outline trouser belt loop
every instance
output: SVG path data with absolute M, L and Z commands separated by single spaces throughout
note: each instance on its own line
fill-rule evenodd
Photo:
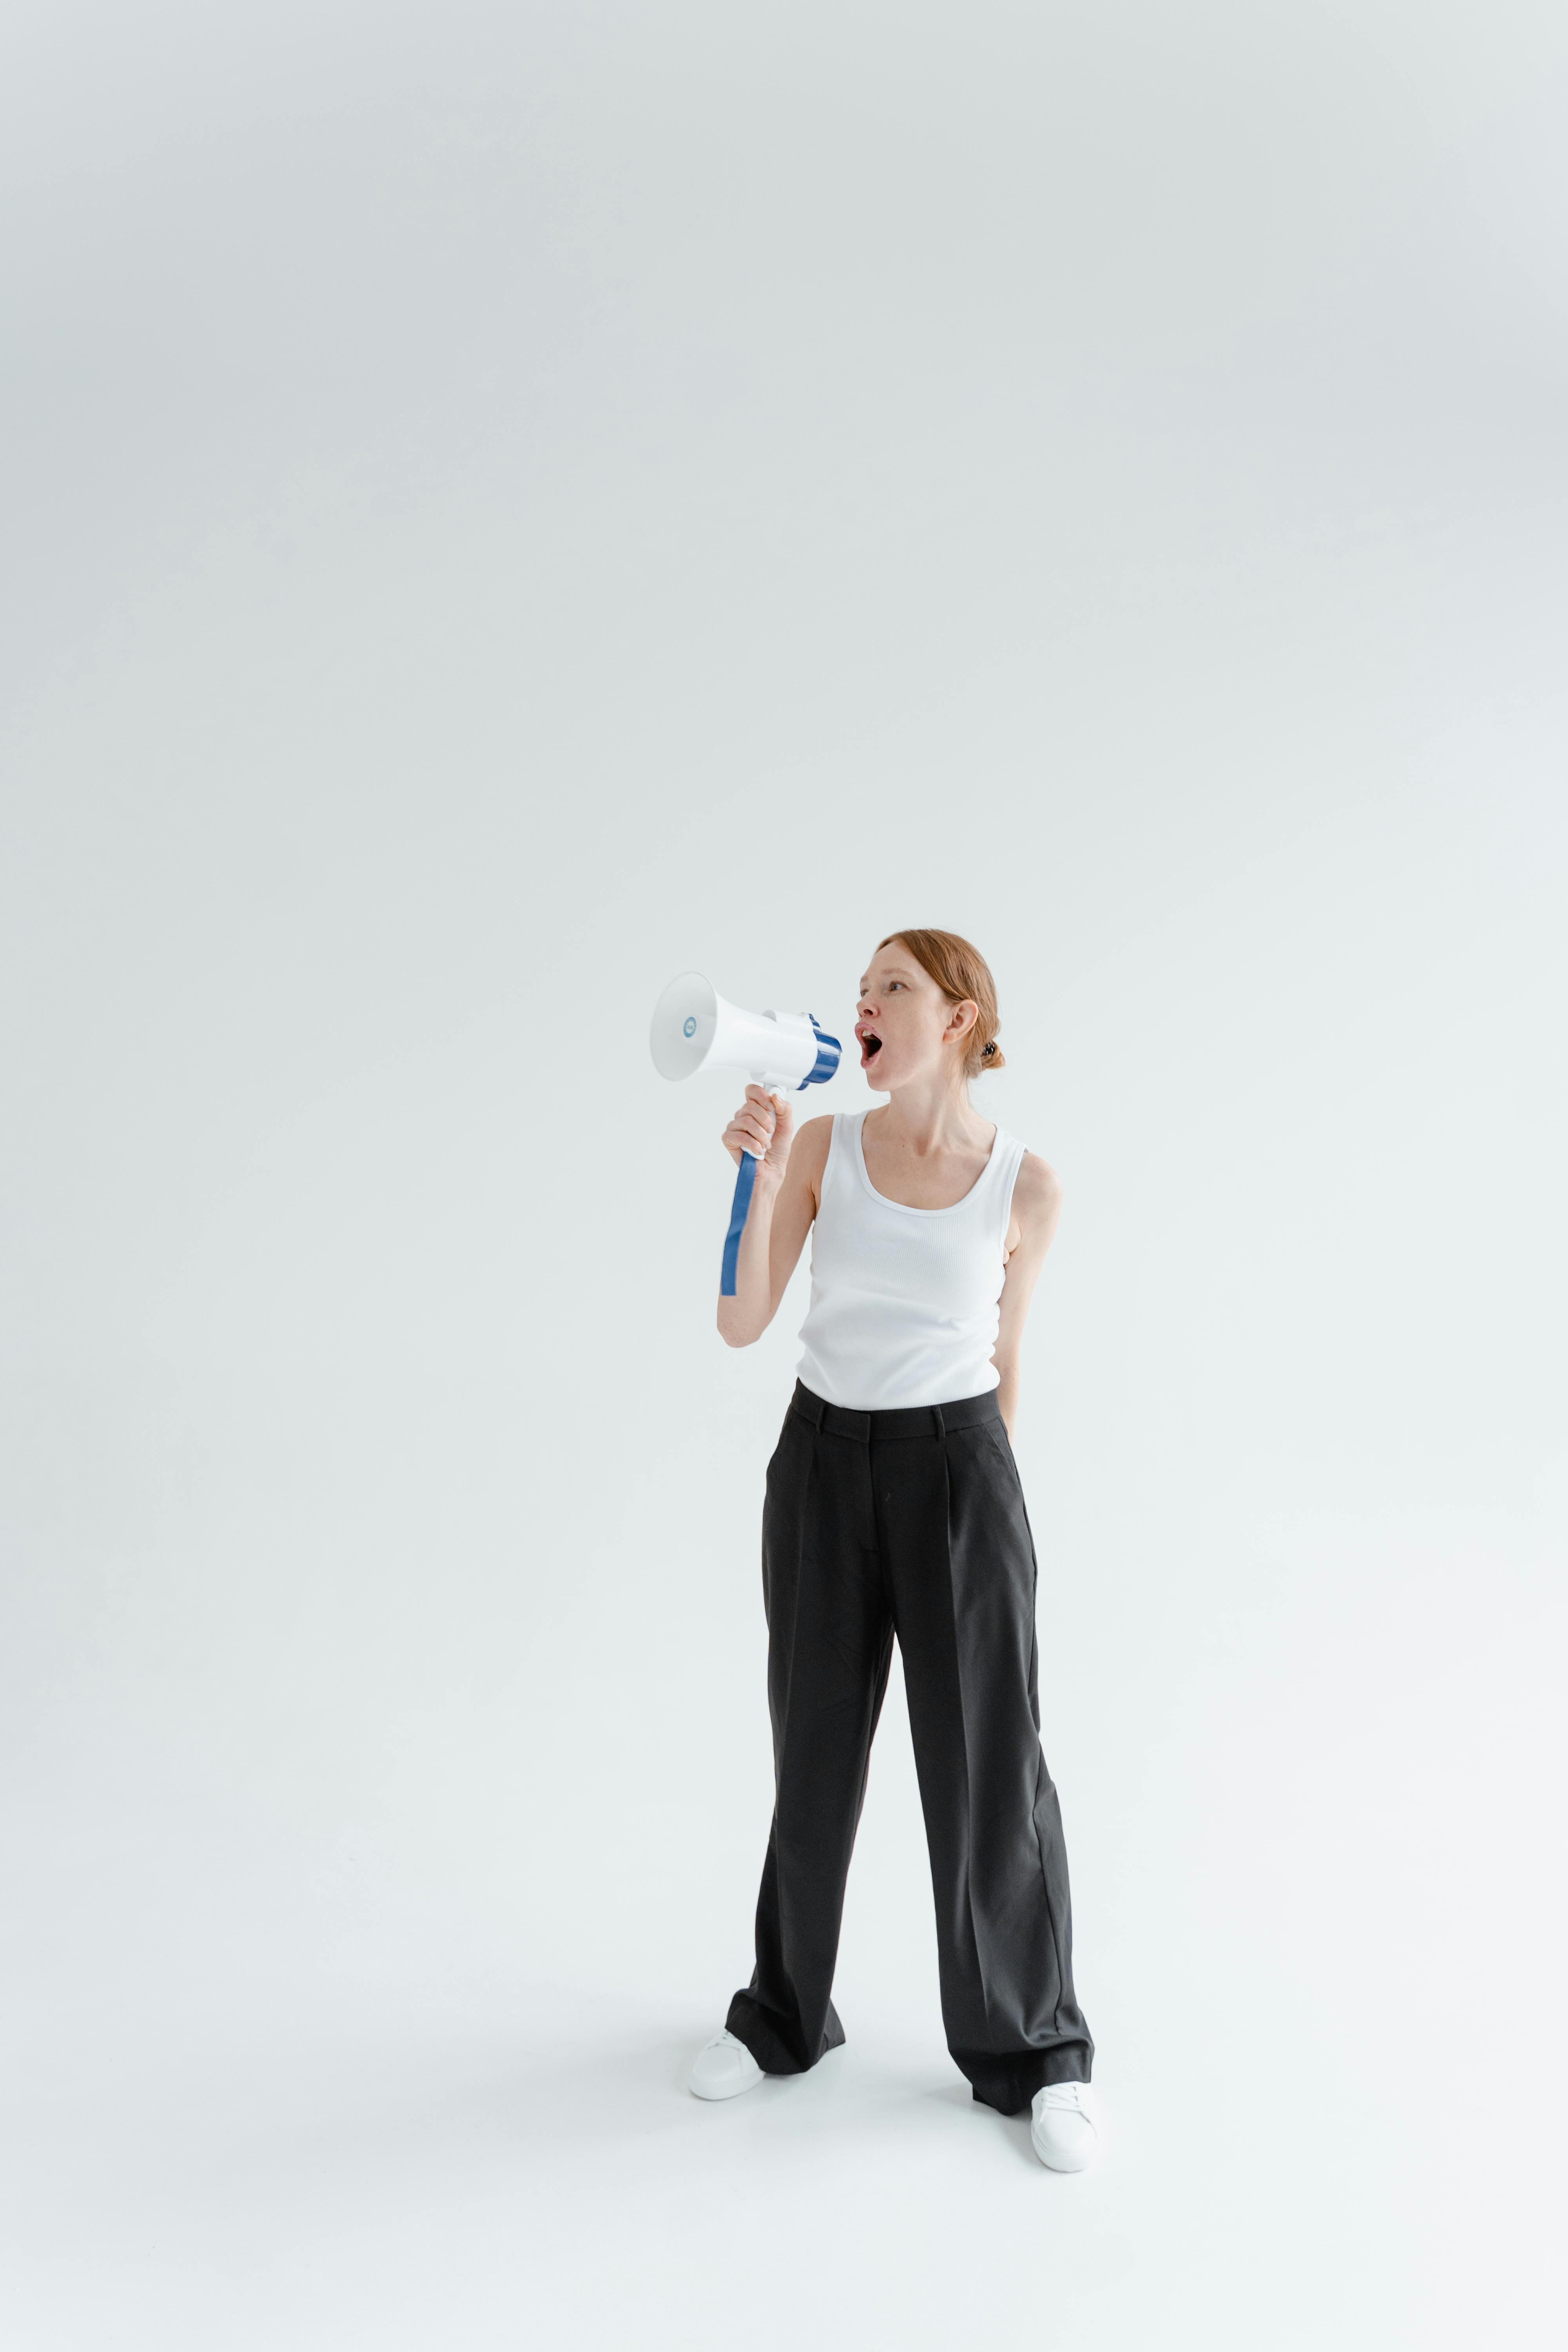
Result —
M 940 1404 L 931 1406 L 933 1423 L 933 1434 L 939 1437 L 945 1437 L 946 1432 L 942 1410 Z

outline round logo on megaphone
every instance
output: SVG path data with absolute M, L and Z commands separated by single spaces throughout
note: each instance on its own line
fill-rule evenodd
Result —
M 657 1069 L 666 1079 L 681 1079 L 707 1068 L 740 1070 L 757 1082 L 796 1089 L 826 1079 L 838 1066 L 839 1047 L 805 1013 L 749 1011 L 726 1003 L 701 972 L 679 974 L 663 992 L 654 1010 L 649 1031 L 650 1052 Z

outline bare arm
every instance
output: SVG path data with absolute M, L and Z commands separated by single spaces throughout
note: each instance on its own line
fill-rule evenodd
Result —
M 1011 1441 L 1017 1413 L 1021 1344 L 1024 1328 L 1038 1276 L 1061 1214 L 1062 1188 L 1053 1171 L 1036 1154 L 1026 1154 L 1015 1184 L 1005 1281 L 1000 1302 L 999 1334 L 992 1358 L 999 1372 L 998 1404 Z
M 717 1328 L 730 1347 L 752 1344 L 768 1327 L 794 1272 L 820 1200 L 820 1184 L 831 1131 L 831 1116 L 812 1119 L 795 1138 L 788 1098 L 770 1097 L 761 1086 L 748 1084 L 745 1101 L 725 1131 L 723 1141 L 737 1164 L 742 1149 L 760 1154 L 750 1206 L 738 1253 L 735 1296 L 718 1297 Z

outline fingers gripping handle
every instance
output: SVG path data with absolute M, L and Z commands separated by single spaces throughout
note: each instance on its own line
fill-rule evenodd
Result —
M 721 1297 L 735 1297 L 740 1243 L 749 1211 L 758 1161 L 757 1155 L 742 1150 L 736 1178 L 721 1265 Z M 762 1085 L 772 1094 L 784 1090 L 792 1082 L 772 1074 L 757 1074 L 752 1082 Z
M 756 1155 L 742 1150 L 736 1179 L 721 1264 L 721 1297 L 732 1297 L 736 1295 L 739 1248 L 753 1191 L 757 1162 Z M 794 1089 L 804 1092 L 807 1087 L 826 1082 L 836 1071 L 841 1055 L 838 1041 L 827 1035 L 812 1016 L 806 1015 L 816 1049 L 816 1065 L 798 1082 L 791 1076 L 760 1073 L 755 1080 L 773 1094 Z

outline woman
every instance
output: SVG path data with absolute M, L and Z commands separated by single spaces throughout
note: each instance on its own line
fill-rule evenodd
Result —
M 731 1297 L 719 1298 L 719 1329 L 730 1346 L 751 1345 L 769 1325 L 813 1225 L 812 1291 L 796 1387 L 767 1474 L 763 1544 L 776 1798 L 756 1915 L 756 1969 L 689 2077 L 698 2096 L 725 2099 L 775 2074 L 805 2071 L 845 2038 L 830 1998 L 846 1881 L 895 1633 L 900 1643 L 935 1893 L 942 2011 L 949 2049 L 979 2099 L 1009 2115 L 1030 2106 L 1036 2152 L 1053 2169 L 1079 2170 L 1094 2159 L 1098 2137 L 1087 2094 L 1094 2047 L 1072 1990 L 1068 1879 L 1058 1801 L 1038 1742 L 1034 1549 L 1012 1447 L 1023 1324 L 1060 1212 L 1060 1188 L 1049 1167 L 971 1106 L 969 1080 L 1002 1066 L 994 982 L 982 956 L 956 934 L 921 929 L 885 938 L 859 987 L 859 1064 L 887 1103 L 866 1113 L 813 1118 L 795 1137 L 790 1105 L 752 1084 L 722 1139 L 759 1160 Z

